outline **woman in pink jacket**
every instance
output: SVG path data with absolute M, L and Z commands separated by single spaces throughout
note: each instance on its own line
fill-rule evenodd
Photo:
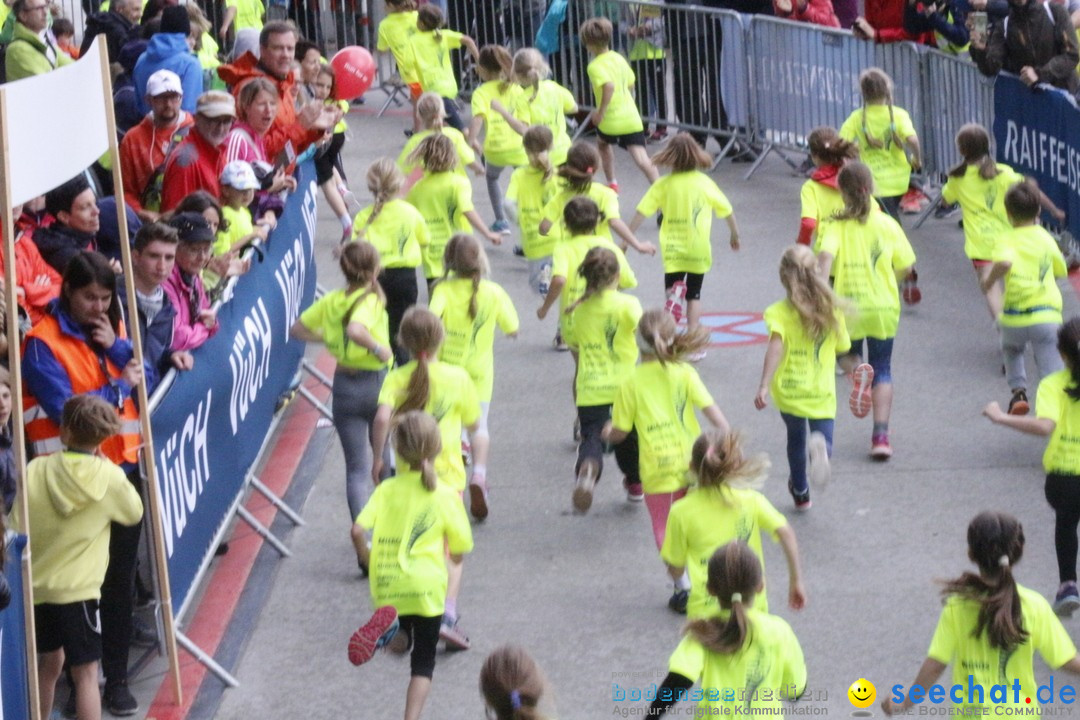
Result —
M 167 223 L 177 229 L 180 241 L 177 248 L 176 261 L 172 273 L 162 287 L 176 311 L 172 350 L 177 351 L 197 349 L 217 332 L 219 326 L 216 316 L 216 310 L 211 309 L 200 275 L 212 255 L 213 232 L 209 224 L 201 214 L 189 212 L 175 214 Z

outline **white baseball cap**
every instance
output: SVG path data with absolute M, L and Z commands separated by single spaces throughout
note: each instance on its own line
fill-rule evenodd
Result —
M 180 79 L 177 74 L 167 69 L 160 69 L 152 74 L 148 79 L 147 84 L 147 95 L 150 97 L 156 97 L 163 94 L 172 93 L 183 95 L 182 85 Z
M 220 184 L 238 190 L 254 190 L 259 189 L 261 185 L 255 174 L 251 164 L 242 160 L 235 160 L 228 163 L 224 168 L 220 177 Z

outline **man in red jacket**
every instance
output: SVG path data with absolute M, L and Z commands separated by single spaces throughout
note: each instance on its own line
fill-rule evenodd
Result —
M 165 212 L 174 209 L 184 197 L 197 190 L 205 190 L 216 198 L 220 195 L 219 177 L 225 140 L 236 117 L 234 97 L 221 91 L 207 91 L 198 98 L 193 129 L 169 156 L 165 166 L 162 189 L 161 210 Z
M 293 69 L 296 43 L 298 38 L 296 26 L 290 21 L 272 21 L 265 25 L 260 34 L 260 58 L 248 51 L 232 64 L 222 65 L 218 68 L 219 77 L 228 85 L 236 98 L 245 84 L 255 77 L 265 77 L 277 88 L 280 99 L 277 116 L 266 135 L 267 156 L 275 159 L 290 144 L 294 153 L 299 153 L 309 145 L 322 139 L 327 129 L 334 127 L 341 117 L 340 110 L 318 103 L 309 103 L 299 113 L 295 111 L 297 91 Z

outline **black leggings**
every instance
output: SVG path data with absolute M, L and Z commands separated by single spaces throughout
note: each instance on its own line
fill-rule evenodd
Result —
M 1045 491 L 1046 498 L 1056 514 L 1055 531 L 1055 546 L 1059 570 L 1059 581 L 1063 583 L 1069 581 L 1076 581 L 1077 577 L 1076 566 L 1078 549 L 1077 528 L 1080 523 L 1080 476 L 1055 474 L 1048 474 L 1046 478 Z
M 322 152 L 316 154 L 314 159 L 316 171 L 317 182 L 320 186 L 333 179 L 333 172 L 335 168 L 339 169 L 343 179 L 345 178 L 340 159 L 340 153 L 345 141 L 345 133 L 338 133 L 333 135 L 332 139 Z
M 109 562 L 101 589 L 99 608 L 101 622 L 102 666 L 107 685 L 127 682 L 130 641 L 132 634 L 136 567 L 142 528 L 142 519 L 135 525 L 130 527 L 114 523 L 110 525 Z M 138 468 L 127 472 L 128 481 L 139 491 L 142 483 Z
M 605 444 L 601 439 L 601 433 L 605 424 L 611 417 L 611 405 L 601 405 L 597 406 L 577 406 L 581 438 L 578 450 L 578 457 L 575 467 L 575 473 L 579 472 L 582 464 L 586 459 L 596 462 L 598 481 L 602 472 Z M 624 441 L 614 446 L 614 451 L 617 465 L 630 483 L 640 483 L 638 461 L 638 445 L 636 431 L 632 430 Z
M 397 334 L 403 316 L 407 309 L 416 304 L 418 296 L 417 275 L 416 268 L 387 268 L 382 271 L 378 278 L 386 297 L 390 344 L 397 364 L 402 365 L 409 361 L 408 353 L 397 344 Z
M 400 615 L 399 619 L 400 627 L 399 631 L 407 632 L 412 640 L 412 648 L 410 658 L 412 676 L 432 678 L 435 665 L 435 660 L 442 616 L 424 617 L 413 615 Z

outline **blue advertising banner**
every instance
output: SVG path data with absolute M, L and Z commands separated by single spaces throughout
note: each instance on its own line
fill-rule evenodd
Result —
M 265 258 L 237 282 L 232 298 L 219 309 L 219 332 L 195 352 L 194 370 L 179 374 L 152 416 L 163 529 L 174 614 L 179 616 L 205 563 L 212 557 L 214 537 L 228 519 L 270 427 L 280 398 L 291 387 L 304 351 L 304 343 L 290 340 L 288 331 L 303 309 L 313 301 L 316 283 L 314 248 L 317 209 L 313 162 L 301 165 L 299 189 L 289 197 L 284 213 L 265 247 Z
M 1080 237 L 1080 111 L 1064 92 L 1043 86 L 1033 91 L 1014 76 L 1002 72 L 997 79 L 994 90 L 994 136 L 998 160 L 1035 179 L 1040 187 L 1058 207 L 1066 211 L 1069 231 L 1076 237 Z
M 26 661 L 25 622 L 23 602 L 22 554 L 27 542 L 26 536 L 9 533 L 6 544 L 6 554 L 3 573 L 11 587 L 12 601 L 7 609 L 0 611 L 0 720 L 25 720 L 30 717 L 28 699 L 28 679 Z

